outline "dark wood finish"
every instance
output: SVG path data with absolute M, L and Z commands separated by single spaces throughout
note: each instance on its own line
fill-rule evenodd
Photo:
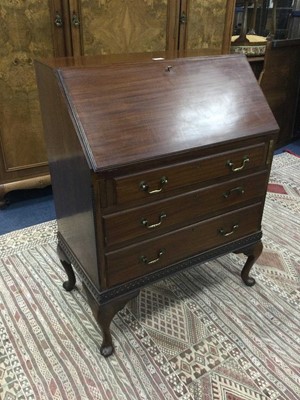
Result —
M 247 256 L 247 260 L 242 270 L 241 275 L 242 278 L 244 282 L 247 286 L 252 286 L 255 284 L 255 280 L 253 277 L 249 277 L 250 270 L 261 254 L 263 250 L 263 245 L 261 240 L 249 247 L 244 249 L 242 249 L 239 251 Z
M 76 268 L 87 289 L 90 303 L 103 334 L 102 355 L 109 356 L 113 350 L 110 328 L 111 319 L 140 288 L 183 269 L 232 251 L 245 253 L 248 258 L 241 275 L 244 282 L 249 285 L 254 283 L 248 275 L 261 249 L 261 221 L 267 184 L 278 127 L 245 57 L 237 55 L 213 57 L 193 57 L 182 59 L 169 59 L 166 52 L 162 61 L 153 61 L 150 55 L 115 56 L 56 60 L 36 63 L 36 68 L 58 223 L 59 256 L 68 276 L 65 287 L 68 291 L 76 284 L 71 265 Z
M 145 274 L 150 273 L 157 269 L 166 267 L 176 263 L 188 257 L 193 256 L 211 248 L 220 246 L 232 240 L 232 238 L 238 239 L 247 236 L 260 230 L 260 222 L 262 210 L 262 203 L 258 203 L 253 206 L 249 206 L 232 212 L 194 224 L 185 227 L 131 246 L 112 252 L 106 253 L 107 265 L 107 285 L 109 288 L 129 281 Z
M 97 68 L 81 69 L 64 69 L 58 70 L 59 79 L 62 80 L 72 108 L 76 109 L 76 116 L 80 121 L 79 130 L 85 133 L 85 153 L 92 167 L 97 172 L 135 163 L 137 150 L 142 161 L 170 154 L 184 152 L 188 148 L 194 149 L 199 146 L 198 132 L 201 132 L 201 146 L 213 145 L 215 136 L 227 134 L 229 140 L 234 140 L 237 135 L 232 133 L 232 126 L 243 136 L 259 134 L 262 125 L 266 126 L 266 121 L 260 116 L 270 111 L 268 105 L 260 102 L 261 93 L 253 83 L 253 77 L 248 75 L 249 67 L 244 57 L 235 56 L 222 58 L 222 69 L 218 57 L 201 61 L 184 59 L 168 60 L 139 64 L 129 64 L 125 66 L 115 63 L 106 68 L 101 68 L 101 75 Z M 232 87 L 230 80 L 235 81 L 242 65 L 245 71 L 245 85 L 249 91 L 243 102 L 243 106 L 248 109 L 244 119 L 238 118 L 238 110 L 229 115 L 221 112 L 233 104 L 240 101 L 240 90 Z M 228 80 L 218 87 L 212 82 L 207 82 L 206 76 L 208 67 L 212 69 L 214 79 L 218 80 L 226 75 Z M 193 99 L 193 111 L 191 111 L 191 100 L 185 106 L 180 99 Z M 216 99 L 214 107 L 210 104 L 212 96 Z M 101 129 L 98 121 L 104 114 L 108 117 L 101 120 Z M 122 137 L 116 137 L 115 132 L 122 132 Z M 200 86 L 202 91 L 200 98 L 197 94 Z M 94 87 L 101 87 L 101 91 L 95 91 Z M 218 113 L 218 121 L 213 110 Z M 270 124 L 269 131 L 275 126 Z M 256 117 L 250 116 L 250 110 Z M 144 112 L 151 108 L 151 113 Z M 231 68 L 235 61 L 235 69 Z M 89 97 L 85 93 L 92 93 Z M 166 87 L 167 91 L 160 89 Z M 160 135 L 163 129 L 164 135 Z
M 292 40 L 276 40 L 268 43 L 266 49 L 264 67 L 260 79 L 260 84 L 263 91 L 280 128 L 280 132 L 278 138 L 276 146 L 278 148 L 287 144 L 292 140 L 294 128 L 300 84 L 300 39 Z
M 190 190 L 186 193 L 174 196 L 170 199 L 155 200 L 155 204 L 151 203 L 125 210 L 108 214 L 103 216 L 106 234 L 106 247 L 111 248 L 123 242 L 128 244 L 139 239 L 151 238 L 159 233 L 163 233 L 170 229 L 185 223 L 191 223 L 199 221 L 204 217 L 214 216 L 220 213 L 233 208 L 240 204 L 246 204 L 254 199 L 263 197 L 265 192 L 268 176 L 265 171 L 249 175 L 243 175 L 242 178 L 234 179 L 223 183 L 205 187 L 197 190 Z M 148 226 L 144 223 L 148 220 Z M 214 208 L 210 207 L 213 202 Z M 151 228 L 154 224 L 159 225 Z
M 83 287 L 87 295 L 88 301 L 94 316 L 99 325 L 103 335 L 103 341 L 100 348 L 101 354 L 106 357 L 110 356 L 114 351 L 110 329 L 111 322 L 117 312 L 124 308 L 127 302 L 134 298 L 139 294 L 139 290 L 134 291 L 122 296 L 120 296 L 112 302 L 101 304 L 99 304 L 91 294 L 91 293 L 83 282 Z M 63 283 L 63 286 L 66 291 L 70 291 L 75 288 L 76 278 L 71 263 L 66 255 L 60 245 L 58 245 L 57 250 L 61 263 L 69 279 Z
M 103 340 L 100 348 L 100 352 L 104 357 L 108 357 L 113 353 L 114 349 L 110 329 L 110 325 L 112 320 L 118 311 L 122 310 L 127 303 L 134 298 L 139 295 L 140 290 L 136 290 L 125 295 L 115 298 L 113 302 L 103 303 L 105 304 L 99 304 L 91 294 L 88 288 L 87 288 L 83 282 L 83 286 L 87 294 L 89 304 L 92 310 L 94 316 L 100 327 L 103 336 Z
M 261 73 L 263 69 L 264 63 L 264 56 L 261 56 L 257 57 L 248 57 L 248 60 L 255 76 L 258 81 L 260 79 Z
M 58 244 L 57 248 L 57 252 L 61 263 L 64 268 L 68 278 L 68 280 L 63 283 L 63 286 L 66 291 L 69 291 L 73 290 L 76 284 L 76 278 L 71 264 L 68 258 L 59 244 Z
M 265 160 L 267 152 L 267 146 L 265 142 L 248 147 L 200 158 L 187 162 L 150 170 L 132 175 L 118 177 L 113 180 L 116 193 L 116 201 L 118 205 L 140 199 L 151 199 L 151 193 L 149 196 L 149 191 L 163 189 L 157 194 L 156 198 L 161 195 L 182 187 L 203 183 L 214 178 L 220 178 L 226 176 L 232 176 L 232 172 L 228 162 L 231 162 L 239 168 L 243 163 L 243 159 L 247 156 L 250 161 L 245 164 L 243 171 L 259 167 Z M 148 191 L 142 190 L 141 185 L 142 182 L 150 187 Z M 161 181 L 163 177 L 167 177 L 167 183 L 162 185 Z

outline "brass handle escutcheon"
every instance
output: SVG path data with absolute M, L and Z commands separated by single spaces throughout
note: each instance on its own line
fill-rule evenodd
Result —
M 160 193 L 163 189 L 163 188 L 168 182 L 168 178 L 164 176 L 160 179 L 160 188 L 150 191 L 149 190 L 149 186 L 147 182 L 143 181 L 141 182 L 139 186 L 140 190 L 147 192 L 149 194 L 153 194 Z
M 243 157 L 242 165 L 239 167 L 234 168 L 234 163 L 229 160 L 226 162 L 226 166 L 228 166 L 231 170 L 233 172 L 237 172 L 243 170 L 245 166 L 250 160 L 248 156 L 247 155 Z
M 144 264 L 149 265 L 156 263 L 160 260 L 161 256 L 165 253 L 165 250 L 164 249 L 160 249 L 158 252 L 158 254 L 157 258 L 149 261 L 147 260 L 149 259 L 145 256 L 141 256 L 140 259 Z
M 239 194 L 244 194 L 245 192 L 244 188 L 240 186 L 233 188 L 223 193 L 223 197 L 226 198 L 227 198 L 232 194 L 235 192 L 237 192 Z
M 77 28 L 79 28 L 80 24 L 80 22 L 79 18 L 75 12 L 73 12 L 72 21 L 73 26 Z
M 23 58 L 24 59 L 15 58 L 12 63 L 14 67 L 15 66 L 19 66 L 23 67 L 28 65 L 31 66 L 33 65 L 33 59 L 31 58 L 25 58 L 27 59 Z
M 217 231 L 223 236 L 226 237 L 231 235 L 240 227 L 238 226 L 240 225 L 236 224 L 231 228 L 233 229 L 229 232 L 227 232 L 222 228 Z
M 148 220 L 145 218 L 144 217 L 141 221 L 142 225 L 149 229 L 155 228 L 161 225 L 164 218 L 168 217 L 167 216 L 165 212 L 161 212 L 159 216 L 159 222 L 151 225 L 150 226 Z
M 55 20 L 54 18 L 54 23 L 56 27 L 62 27 L 63 25 L 63 20 L 61 16 L 58 11 L 56 11 Z
M 187 16 L 184 11 L 183 11 L 181 15 L 180 14 L 179 23 L 184 25 L 185 24 L 187 23 Z

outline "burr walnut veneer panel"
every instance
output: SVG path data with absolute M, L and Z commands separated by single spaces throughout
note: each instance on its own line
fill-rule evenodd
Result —
M 0 203 L 2 203 L 5 193 L 11 190 L 24 187 L 38 187 L 48 185 L 50 181 L 40 113 L 38 96 L 33 65 L 33 58 L 38 57 L 54 56 L 49 13 L 47 2 L 35 1 L 2 0 L 0 6 Z

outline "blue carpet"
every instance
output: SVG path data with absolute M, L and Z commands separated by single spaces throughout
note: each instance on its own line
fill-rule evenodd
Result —
M 295 154 L 300 155 L 300 139 L 287 145 L 275 151 L 274 154 L 279 154 L 285 151 L 290 151 Z
M 7 194 L 6 198 L 8 201 L 8 205 L 0 210 L 0 234 L 4 234 L 19 229 L 51 220 L 56 218 L 51 186 L 43 189 L 24 190 L 16 191 Z
M 33 225 L 52 220 L 56 218 L 52 193 L 51 186 L 44 189 L 40 189 L 17 191 L 8 193 L 7 198 L 9 202 L 8 206 L 0 210 L 0 235 L 7 233 Z M 292 152 L 300 156 L 300 139 L 275 151 L 275 155 L 287 150 Z

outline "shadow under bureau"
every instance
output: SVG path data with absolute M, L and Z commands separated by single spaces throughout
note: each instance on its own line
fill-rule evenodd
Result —
M 35 63 L 58 225 L 58 254 L 69 278 L 64 284 L 65 290 L 72 290 L 75 285 L 74 266 L 77 271 L 87 292 L 90 305 L 103 333 L 102 354 L 108 357 L 113 351 L 110 324 L 116 313 L 146 285 L 189 267 L 230 252 L 242 252 L 248 257 L 240 275 L 246 285 L 251 286 L 256 282 L 249 275 L 250 269 L 262 251 L 261 221 L 272 158 L 278 127 L 245 57 L 238 55 L 168 59 L 167 55 L 153 58 L 149 55 L 134 55 L 123 57 L 100 57 L 41 61 Z

